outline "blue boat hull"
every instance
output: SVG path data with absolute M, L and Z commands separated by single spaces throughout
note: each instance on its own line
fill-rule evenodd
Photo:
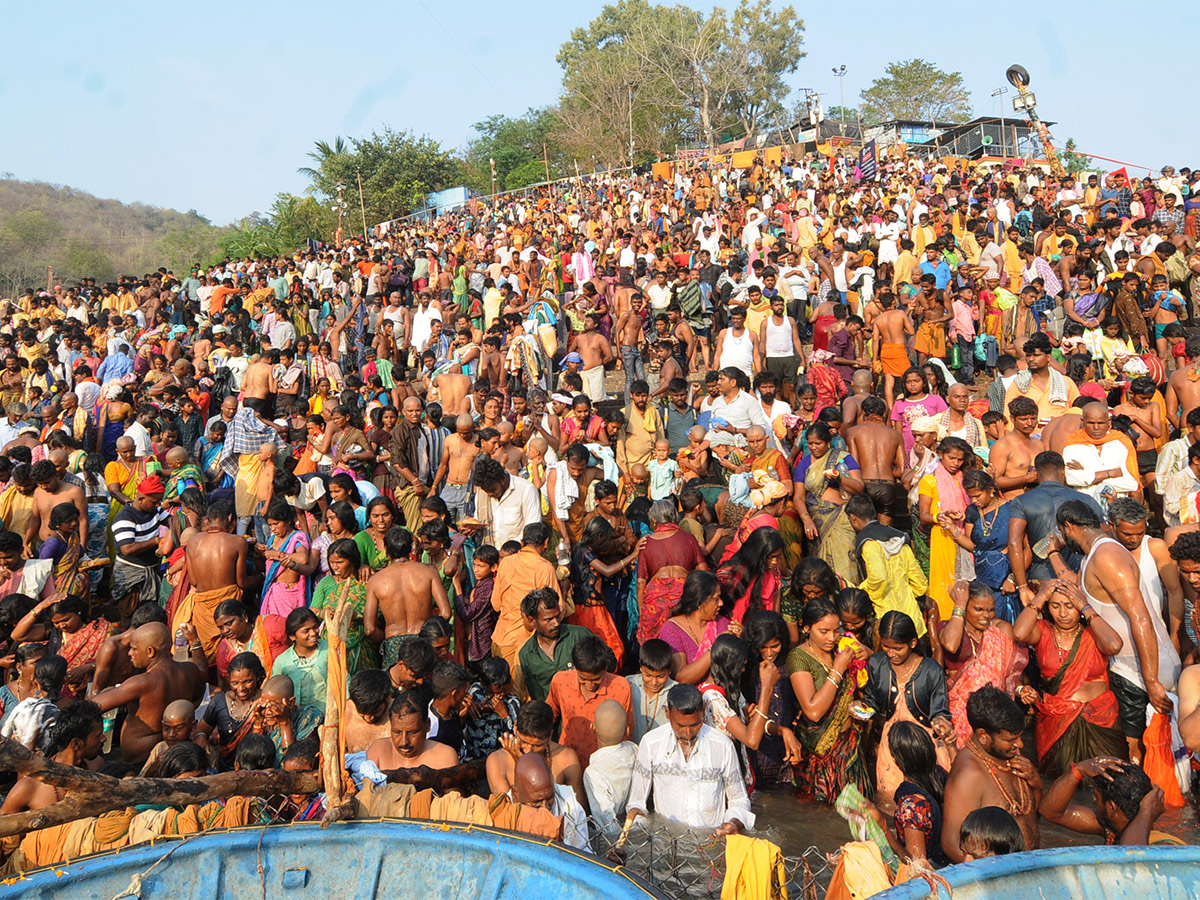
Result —
M 954 900 L 993 900 L 997 898 L 1030 898 L 1034 900 L 1153 900 L 1166 898 L 1182 900 L 1200 896 L 1200 847 L 1157 845 L 1148 847 L 1092 846 L 1046 849 L 978 860 L 950 867 L 939 872 L 952 886 Z M 916 900 L 931 896 L 930 886 L 924 880 L 909 881 L 877 895 L 871 900 Z
M 405 900 L 508 900 L 563 897 L 572 900 L 644 900 L 663 896 L 618 868 L 560 846 L 492 829 L 394 820 L 336 824 L 324 830 L 313 824 L 251 828 L 160 841 L 27 874 L 25 879 L 0 889 L 0 898 L 27 900 L 109 900 L 130 888 L 135 875 L 141 875 L 140 900 Z

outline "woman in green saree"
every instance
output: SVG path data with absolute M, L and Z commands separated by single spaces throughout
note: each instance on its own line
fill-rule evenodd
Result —
M 367 505 L 367 527 L 355 535 L 354 540 L 362 560 L 360 577 L 364 580 L 390 563 L 384 544 L 384 537 L 396 520 L 396 509 L 392 501 L 385 496 L 373 498 Z
M 873 796 L 872 774 L 862 752 L 862 724 L 850 714 L 855 682 L 846 672 L 858 653 L 868 654 L 866 647 L 837 649 L 842 626 L 832 601 L 820 596 L 809 601 L 804 608 L 801 621 L 804 640 L 789 653 L 786 665 L 799 710 L 792 729 L 804 749 L 803 765 L 793 767 L 795 785 L 801 797 L 832 805 L 847 784 L 855 783 L 865 797 Z
M 355 540 L 341 539 L 334 542 L 328 550 L 327 557 L 331 572 L 316 587 L 310 608 L 324 619 L 323 609 L 335 610 L 344 600 L 356 610 L 349 623 L 346 638 L 347 674 L 352 675 L 361 669 L 378 668 L 379 662 L 375 647 L 366 640 L 363 616 L 365 609 L 365 583 L 358 576 L 361 565 L 361 558 Z
M 794 502 L 809 541 L 815 542 L 817 556 L 828 563 L 838 575 L 848 583 L 858 583 L 857 565 L 854 558 L 855 534 L 844 511 L 844 504 L 851 494 L 860 493 L 864 487 L 858 463 L 845 451 L 831 449 L 833 433 L 826 423 L 818 422 L 806 429 L 806 438 L 809 450 L 798 462 L 793 472 Z

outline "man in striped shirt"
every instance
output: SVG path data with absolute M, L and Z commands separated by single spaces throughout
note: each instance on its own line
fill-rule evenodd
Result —
M 158 475 L 151 475 L 139 482 L 134 500 L 123 507 L 112 522 L 112 532 L 117 552 L 113 569 L 112 594 L 121 611 L 123 620 L 127 621 L 134 608 L 144 602 L 157 602 L 160 583 L 160 561 L 157 551 L 160 527 L 168 522 L 168 512 L 160 506 L 166 489 Z

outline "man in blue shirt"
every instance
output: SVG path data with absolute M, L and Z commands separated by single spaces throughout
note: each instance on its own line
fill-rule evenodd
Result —
M 952 276 L 951 269 L 943 257 L 940 248 L 935 244 L 931 244 L 925 248 L 926 260 L 920 264 L 919 269 L 922 274 L 932 274 L 936 280 L 935 286 L 937 290 L 945 290 L 949 284 Z

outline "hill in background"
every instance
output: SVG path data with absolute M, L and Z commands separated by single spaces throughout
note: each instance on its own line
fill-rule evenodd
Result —
M 209 262 L 218 251 L 221 240 L 232 229 L 215 226 L 193 209 L 186 212 L 100 198 L 72 188 L 41 182 L 22 181 L 7 175 L 0 177 L 0 297 L 12 297 L 31 287 L 39 289 L 47 285 L 47 267 L 53 266 L 55 282 L 69 284 L 83 277 L 93 277 L 102 283 L 122 274 L 141 276 L 164 265 L 179 275 L 197 261 Z

